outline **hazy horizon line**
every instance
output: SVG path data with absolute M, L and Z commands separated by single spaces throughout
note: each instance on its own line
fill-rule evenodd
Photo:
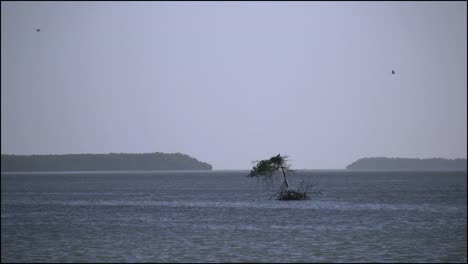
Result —
M 49 154 L 23 154 L 1 153 L 0 155 L 21 155 L 25 156 L 40 155 L 73 155 L 94 154 L 150 154 L 154 153 L 171 154 L 177 154 L 177 153 L 191 156 L 192 155 L 181 152 L 162 152 L 156 151 L 154 152 L 110 152 L 102 153 L 104 152 L 94 153 L 89 152 L 85 153 L 69 153 L 59 154 L 55 153 Z M 439 156 L 435 156 L 427 158 L 415 157 L 390 156 L 374 156 L 368 155 L 370 156 L 365 156 L 357 159 L 366 158 L 393 158 L 414 159 L 439 159 L 437 158 L 444 159 L 452 160 L 455 159 L 467 159 L 467 157 L 451 158 L 443 157 Z

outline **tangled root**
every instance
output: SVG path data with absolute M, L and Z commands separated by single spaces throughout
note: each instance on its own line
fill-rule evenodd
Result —
M 279 200 L 309 200 L 310 198 L 307 192 L 301 192 L 293 190 L 287 190 L 279 192 L 276 195 L 276 199 Z

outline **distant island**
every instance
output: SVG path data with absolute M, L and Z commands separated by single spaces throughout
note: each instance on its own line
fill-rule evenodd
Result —
M 439 171 L 444 170 L 467 171 L 467 159 L 454 159 L 432 158 L 428 159 L 408 158 L 397 158 L 375 157 L 370 158 L 363 158 L 356 161 L 346 167 L 346 169 L 351 170 L 421 170 L 437 170 Z
M 94 171 L 147 170 L 213 170 L 210 164 L 202 162 L 185 154 L 177 153 L 157 153 L 130 154 L 124 153 L 96 154 L 78 154 L 56 155 L 1 155 L 1 171 Z

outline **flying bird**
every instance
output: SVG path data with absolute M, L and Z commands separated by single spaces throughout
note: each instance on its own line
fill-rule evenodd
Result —
M 392 74 L 395 74 L 395 72 L 396 71 L 392 70 Z
M 40 32 L 40 29 L 36 29 L 37 32 Z

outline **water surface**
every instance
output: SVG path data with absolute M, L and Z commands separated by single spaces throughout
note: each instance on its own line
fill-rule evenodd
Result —
M 466 172 L 378 172 L 314 171 L 301 172 L 289 179 L 294 187 L 303 179 L 315 184 L 315 190 L 321 189 L 322 193 L 307 201 L 282 201 L 270 200 L 271 193 L 264 190 L 264 185 L 246 177 L 247 171 L 208 171 L 165 172 L 10 173 L 1 175 L 1 262 L 312 262 L 467 262 L 467 199 Z

